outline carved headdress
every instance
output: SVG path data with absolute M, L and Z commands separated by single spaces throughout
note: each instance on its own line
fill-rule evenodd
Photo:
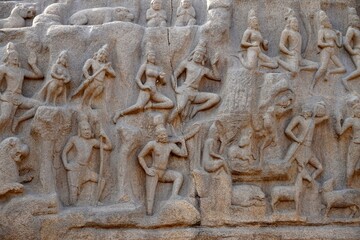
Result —
M 192 51 L 188 60 L 191 61 L 195 52 L 199 52 L 203 54 L 204 54 L 204 58 L 202 64 L 202 65 L 206 65 L 205 64 L 207 57 L 207 53 L 206 42 L 204 41 L 199 42 L 198 44 L 193 51 Z
M 145 54 L 146 56 L 150 54 L 150 53 L 155 54 L 155 51 L 152 44 L 151 43 L 147 43 L 145 47 Z
M 248 25 L 250 25 L 253 20 L 257 20 L 257 18 L 255 10 L 251 9 L 248 13 Z
M 8 58 L 10 55 L 14 55 L 18 57 L 19 57 L 19 55 L 15 48 L 15 45 L 11 42 L 9 42 L 6 46 L 6 50 L 4 56 L 2 60 L 5 64 L 6 62 L 7 64 Z
M 351 26 L 356 27 L 360 27 L 360 17 L 358 16 L 355 8 L 348 8 L 348 25 Z
M 324 24 L 322 23 L 329 21 L 329 19 L 325 11 L 321 10 L 319 12 L 319 21 L 322 26 Z

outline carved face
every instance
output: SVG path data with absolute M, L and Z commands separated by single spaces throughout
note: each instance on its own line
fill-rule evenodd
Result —
M 257 17 L 252 17 L 249 22 L 249 27 L 250 27 L 257 30 L 258 28 L 259 30 L 259 23 Z
M 326 28 L 332 28 L 332 25 L 328 17 L 326 17 L 321 21 L 321 25 L 322 25 Z
M 62 64 L 63 66 L 67 66 L 68 61 L 68 57 L 66 53 L 61 53 L 63 54 L 60 54 L 58 59 L 58 63 Z
M 354 108 L 353 113 L 354 113 L 354 117 L 359 118 L 360 118 L 360 108 L 359 107 L 355 107 L 357 108 Z
M 29 154 L 29 147 L 25 144 L 19 139 L 15 137 L 13 137 L 9 139 L 10 143 L 9 141 L 10 146 L 9 151 L 12 158 L 15 162 L 19 162 L 25 157 Z
M 154 52 L 149 52 L 147 56 L 147 61 L 151 63 L 155 64 L 156 58 L 156 56 Z
M 167 143 L 168 141 L 168 135 L 165 129 L 164 130 L 160 130 L 157 134 L 157 141 L 163 143 Z
M 107 61 L 107 57 L 108 57 L 106 52 L 104 50 L 100 50 L 97 54 L 97 60 L 101 62 L 105 62 Z
M 6 62 L 11 65 L 15 66 L 19 66 L 19 61 L 18 54 L 15 52 L 10 52 L 8 55 Z
M 302 110 L 302 114 L 301 115 L 306 119 L 312 116 L 312 111 L 309 109 L 306 108 Z
M 184 9 L 187 9 L 191 7 L 191 5 L 192 5 L 190 0 L 182 0 L 181 4 Z
M 81 124 L 80 125 L 80 133 L 81 137 L 85 138 L 86 139 L 90 139 L 92 137 L 92 133 L 90 125 L 87 123 L 83 123 Z
M 204 59 L 205 56 L 204 53 L 203 53 L 199 51 L 195 51 L 194 56 L 193 54 L 193 58 L 194 62 L 198 63 L 202 63 Z
M 298 20 L 295 18 L 291 18 L 290 21 L 290 25 L 291 29 L 295 31 L 299 31 L 299 29 Z
M 151 4 L 153 10 L 157 11 L 161 10 L 162 6 L 162 4 L 161 0 L 153 0 Z

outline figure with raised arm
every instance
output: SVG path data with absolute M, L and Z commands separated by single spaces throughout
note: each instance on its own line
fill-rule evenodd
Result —
M 258 68 L 258 66 L 262 66 L 274 69 L 278 67 L 278 63 L 274 60 L 263 53 L 262 50 L 268 50 L 268 41 L 264 40 L 259 29 L 259 22 L 254 10 L 250 10 L 248 14 L 248 27 L 245 31 L 242 38 L 241 43 L 241 48 L 244 48 L 246 51 L 246 57 L 244 57 L 240 53 L 240 61 L 242 65 L 246 68 L 250 70 Z
M 336 55 L 336 47 L 342 47 L 342 36 L 341 32 L 333 29 L 330 21 L 328 17 L 324 11 L 320 11 L 319 14 L 320 25 L 321 25 L 320 29 L 318 32 L 318 40 L 317 44 L 320 50 L 320 66 L 315 74 L 312 85 L 312 90 L 319 80 L 324 76 L 326 81 L 329 74 L 336 74 L 345 73 L 346 71 L 344 66 Z M 329 70 L 329 64 L 331 60 L 335 64 L 336 68 Z
M 171 109 L 174 105 L 172 101 L 168 98 L 159 92 L 157 88 L 158 83 L 164 85 L 166 84 L 165 79 L 165 74 L 160 67 L 156 65 L 156 53 L 148 43 L 146 51 L 146 61 L 140 68 L 136 76 L 136 82 L 139 88 L 140 88 L 140 92 L 136 103 L 126 109 L 116 112 L 112 122 L 116 123 L 119 117 L 129 114 L 135 113 L 142 110 L 151 109 Z M 142 82 L 142 77 L 145 76 L 145 83 Z
M 32 79 L 43 79 L 43 74 L 36 64 L 37 59 L 34 52 L 30 52 L 28 62 L 31 68 L 31 71 L 20 67 L 19 54 L 16 50 L 14 44 L 11 42 L 7 44 L 4 59 L 4 64 L 0 65 L 0 84 L 4 79 L 6 83 L 6 89 L 1 93 L 0 100 L 0 107 L 1 111 L 0 118 L 0 132 L 2 132 L 6 125 L 14 119 L 14 121 L 12 125 L 12 130 L 14 133 L 19 123 L 32 117 L 35 115 L 37 108 L 42 104 L 37 100 L 25 97 L 22 94 L 23 82 L 25 78 Z M 23 114 L 23 115 L 16 119 L 14 118 L 17 108 L 22 109 L 30 109 Z
M 344 46 L 345 48 L 351 56 L 356 68 L 355 71 L 354 71 L 347 76 L 342 79 L 345 89 L 349 91 L 350 89 L 348 85 L 348 81 L 355 79 L 359 77 L 360 77 L 360 18 L 357 14 L 355 9 L 350 7 L 349 12 L 348 21 L 349 27 L 348 27 L 346 35 L 344 39 Z
M 199 91 L 199 87 L 202 79 L 205 77 L 211 80 L 221 81 L 219 72 L 217 67 L 218 57 L 217 53 L 211 62 L 212 70 L 204 66 L 206 59 L 206 44 L 203 42 L 198 44 L 193 52 L 188 59 L 180 63 L 179 67 L 174 71 L 174 79 L 172 79 L 172 85 L 176 93 L 176 100 L 177 102 L 175 107 L 169 118 L 169 122 L 172 122 L 180 113 L 182 117 L 186 116 L 184 110 L 188 104 L 194 104 L 195 106 L 189 118 L 193 118 L 197 113 L 211 108 L 220 102 L 220 96 L 214 93 L 202 92 Z M 179 88 L 177 85 L 177 78 L 186 71 L 186 75 L 184 83 Z
M 294 75 L 298 73 L 302 70 L 310 71 L 313 70 L 317 70 L 318 64 L 309 60 L 302 58 L 301 54 L 302 46 L 302 38 L 299 29 L 299 24 L 298 20 L 295 16 L 292 9 L 289 9 L 289 13 L 290 12 L 286 18 L 287 24 L 285 28 L 282 32 L 279 45 L 280 51 L 284 55 L 284 60 L 280 58 L 278 60 L 279 65 L 281 66 L 286 70 L 290 72 Z

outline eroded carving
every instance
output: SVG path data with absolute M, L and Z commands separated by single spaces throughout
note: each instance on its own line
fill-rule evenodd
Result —
M 166 11 L 162 9 L 162 0 L 151 0 L 150 4 L 150 8 L 147 10 L 146 15 L 147 26 L 150 27 L 166 27 L 167 25 L 167 16 Z
M 36 13 L 35 7 L 30 5 L 28 5 L 21 3 L 19 3 L 15 5 L 15 6 L 12 10 L 9 17 L 4 19 L 0 19 L 0 28 L 18 28 L 25 27 L 25 20 L 28 19 L 35 17 Z
M 196 24 L 196 13 L 194 8 L 192 5 L 192 0 L 181 0 L 180 6 L 178 7 L 177 12 L 177 16 L 175 24 L 175 26 L 191 26 Z

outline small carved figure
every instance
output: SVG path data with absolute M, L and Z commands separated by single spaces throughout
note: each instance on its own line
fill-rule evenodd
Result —
M 12 10 L 9 17 L 4 19 L 0 19 L 0 29 L 3 28 L 18 28 L 25 27 L 25 19 L 29 19 L 33 18 L 36 15 L 36 11 L 34 7 L 20 3 L 19 3 L 15 5 L 15 6 Z
M 15 49 L 14 44 L 10 42 L 7 45 L 4 60 L 4 64 L 0 66 L 0 83 L 4 78 L 6 83 L 6 87 L 5 91 L 1 93 L 0 100 L 1 107 L 0 124 L 0 131 L 13 119 L 16 112 L 17 108 L 24 109 L 30 109 L 17 119 L 14 120 L 12 127 L 12 131 L 14 132 L 19 123 L 30 118 L 34 116 L 37 109 L 41 104 L 39 101 L 29 98 L 22 96 L 22 88 L 23 82 L 25 77 L 29 79 L 42 79 L 43 75 L 40 69 L 37 67 L 36 62 L 37 61 L 35 53 L 31 51 L 28 61 L 32 71 L 27 70 L 20 67 L 19 57 L 19 53 Z
M 312 174 L 312 179 L 316 179 L 320 174 L 323 170 L 322 165 L 313 152 L 311 147 L 312 145 L 313 137 L 316 125 L 321 123 L 329 118 L 326 114 L 326 110 L 323 102 L 320 102 L 314 105 L 312 104 L 304 104 L 302 107 L 302 111 L 300 115 L 293 118 L 288 125 L 285 131 L 285 133 L 290 139 L 294 141 L 290 146 L 285 156 L 285 163 L 291 162 L 292 160 L 296 160 L 298 167 L 298 172 L 301 172 L 309 164 L 316 169 Z M 293 131 L 297 126 L 299 130 L 297 137 Z
M 221 81 L 220 74 L 216 65 L 219 59 L 217 54 L 215 54 L 214 59 L 211 60 L 212 70 L 211 70 L 204 66 L 206 59 L 206 45 L 204 42 L 198 44 L 198 45 L 188 59 L 182 62 L 179 67 L 175 70 L 174 74 L 174 78 L 172 80 L 172 86 L 176 93 L 176 98 L 177 104 L 175 108 L 171 114 L 169 118 L 169 122 L 173 121 L 180 113 L 183 118 L 187 114 L 183 112 L 187 105 L 190 103 L 198 105 L 198 107 L 193 109 L 193 110 L 189 118 L 193 118 L 198 112 L 206 110 L 213 107 L 220 102 L 220 96 L 214 93 L 202 92 L 198 91 L 201 80 L 205 77 L 215 81 Z M 177 78 L 186 70 L 186 77 L 184 83 L 179 88 L 177 85 Z
M 148 44 L 146 54 L 146 61 L 140 68 L 136 76 L 136 82 L 140 90 L 137 102 L 125 110 L 117 111 L 113 119 L 113 121 L 115 124 L 119 117 L 129 114 L 137 112 L 144 109 L 169 109 L 174 106 L 173 102 L 168 98 L 159 92 L 157 88 L 157 83 L 164 85 L 166 84 L 165 79 L 165 74 L 160 67 L 156 65 L 156 55 L 154 50 Z M 142 82 L 142 78 L 145 74 L 145 83 Z
M 69 22 L 72 25 L 100 25 L 111 22 L 115 21 L 132 22 L 134 19 L 134 15 L 127 8 L 123 7 L 102 7 L 100 8 L 94 8 L 81 10 L 77 12 L 70 17 Z
M 83 93 L 82 100 L 82 106 L 91 106 L 95 98 L 102 94 L 104 90 L 104 81 L 107 76 L 114 78 L 116 74 L 111 66 L 111 62 L 108 61 L 109 54 L 108 49 L 108 45 L 106 44 L 95 53 L 93 58 L 87 60 L 84 65 L 83 70 L 83 74 L 85 78 L 84 82 L 81 84 L 72 96 L 73 97 Z
M 329 74 L 343 73 L 347 72 L 345 68 L 338 57 L 335 54 L 335 50 L 336 46 L 340 48 L 342 45 L 342 35 L 340 31 L 332 29 L 332 25 L 328 17 L 324 11 L 320 11 L 319 16 L 321 27 L 318 33 L 318 40 L 317 44 L 320 49 L 320 66 L 315 74 L 312 85 L 312 90 L 320 79 L 325 75 L 325 79 L 327 80 Z M 336 68 L 332 69 L 333 70 L 328 70 L 328 65 L 329 67 L 330 60 L 335 64 Z
M 244 33 L 241 42 L 241 47 L 246 49 L 247 55 L 245 60 L 241 53 L 240 56 L 240 61 L 242 65 L 246 68 L 250 70 L 255 69 L 260 65 L 266 67 L 274 69 L 278 67 L 278 63 L 274 60 L 263 53 L 262 49 L 266 51 L 268 48 L 268 41 L 264 40 L 259 30 L 259 23 L 254 10 L 250 10 L 248 14 L 248 27 Z M 262 61 L 259 63 L 259 59 Z
M 70 205 L 76 204 L 78 200 L 78 197 L 82 190 L 82 185 L 88 182 L 98 183 L 98 197 L 100 196 L 105 185 L 105 180 L 100 175 L 89 168 L 89 163 L 91 159 L 94 148 L 100 149 L 100 161 L 104 161 L 102 151 L 106 150 L 108 151 L 112 150 L 112 145 L 109 139 L 103 129 L 100 130 L 100 139 L 96 139 L 92 136 L 92 132 L 91 127 L 87 120 L 80 120 L 78 128 L 78 135 L 71 137 L 64 147 L 62 154 L 62 159 L 64 166 L 67 171 L 68 182 L 69 192 L 69 201 Z M 68 162 L 68 154 L 73 148 L 76 152 L 74 159 Z
M 356 10 L 354 8 L 350 8 L 349 11 L 349 15 L 348 19 L 349 25 L 346 35 L 344 39 L 344 46 L 345 48 L 351 56 L 356 68 L 356 70 L 351 73 L 346 77 L 342 79 L 345 89 L 349 91 L 349 87 L 347 83 L 350 80 L 357 79 L 360 75 L 360 17 L 356 14 Z
M 5 195 L 10 192 L 15 193 L 19 193 L 23 192 L 23 185 L 19 183 L 21 180 L 19 176 L 19 172 L 17 164 L 21 162 L 23 158 L 27 156 L 29 152 L 28 146 L 22 142 L 19 138 L 15 137 L 9 137 L 1 142 L 0 145 L 0 197 Z
M 272 188 L 271 193 L 271 206 L 274 213 L 276 208 L 277 203 L 281 202 L 282 201 L 294 201 L 295 203 L 296 216 L 299 217 L 300 215 L 300 199 L 303 193 L 303 180 L 307 180 L 308 182 L 312 182 L 313 178 L 309 175 L 306 169 L 302 169 L 298 174 L 296 178 L 295 183 L 293 186 L 276 186 Z
M 172 170 L 167 169 L 167 166 L 170 159 L 171 154 L 184 158 L 188 156 L 188 153 L 184 137 L 178 141 L 181 145 L 180 149 L 175 142 L 169 142 L 168 134 L 163 124 L 157 126 L 155 131 L 156 135 L 156 140 L 148 142 L 138 155 L 138 159 L 140 164 L 144 170 L 146 174 L 146 206 L 148 215 L 152 215 L 156 188 L 158 182 L 173 182 L 172 194 L 170 199 L 175 199 L 178 195 L 183 182 L 183 175 L 179 172 Z M 152 155 L 152 163 L 151 167 L 148 167 L 145 161 L 145 157 L 150 154 Z
M 191 26 L 196 24 L 196 13 L 194 8 L 192 5 L 192 0 L 181 0 L 180 6 L 178 7 L 177 12 L 177 18 L 175 24 L 175 26 Z
M 285 60 L 278 58 L 278 64 L 293 74 L 297 74 L 300 70 L 315 70 L 318 68 L 318 64 L 307 59 L 303 59 L 301 55 L 302 45 L 302 39 L 301 35 L 299 31 L 299 24 L 298 19 L 293 15 L 291 15 L 286 18 L 287 24 L 281 35 L 279 46 L 281 53 L 283 53 Z
M 252 185 L 234 185 L 232 191 L 232 197 L 231 201 L 232 205 L 235 205 L 243 207 L 250 207 L 254 206 L 256 207 L 265 206 L 266 198 L 265 194 L 261 189 L 260 187 Z
M 167 16 L 165 10 L 162 9 L 162 0 L 151 0 L 151 5 L 149 9 L 147 10 L 146 15 L 147 26 L 150 27 L 166 27 L 167 25 Z
M 324 183 L 322 188 L 321 190 L 322 196 L 322 200 L 326 207 L 325 214 L 327 218 L 332 207 L 333 208 L 350 208 L 351 210 L 351 217 L 354 217 L 357 212 L 359 212 L 360 208 L 360 191 L 355 189 L 350 189 L 334 190 L 334 180 L 335 179 L 331 178 Z
M 210 173 L 216 173 L 220 171 L 222 169 L 229 174 L 230 174 L 227 164 L 225 160 L 221 155 L 223 151 L 223 147 L 221 146 L 220 137 L 221 136 L 225 134 L 224 129 L 220 121 L 215 121 L 211 126 L 209 132 L 208 137 L 205 142 L 204 145 L 202 157 L 202 163 L 205 170 Z
M 253 131 L 252 128 L 248 128 L 243 131 L 243 133 L 237 145 L 234 145 L 229 148 L 228 155 L 231 160 L 231 161 L 239 163 L 241 167 L 246 168 L 254 164 L 256 160 L 253 154 L 252 148 L 251 141 L 253 135 Z
M 68 56 L 67 51 L 62 51 L 59 55 L 59 56 L 55 64 L 52 66 L 51 71 L 51 80 L 47 83 L 44 86 L 40 91 L 40 95 L 44 95 L 45 100 L 47 103 L 51 103 L 55 105 L 57 99 L 60 95 L 64 94 L 64 99 L 66 99 L 66 87 L 65 85 L 69 83 L 71 81 L 71 77 L 68 68 Z
M 337 133 L 337 134 L 342 135 L 347 129 L 352 128 L 352 138 L 350 144 L 348 148 L 347 159 L 347 169 L 346 173 L 347 179 L 347 186 L 350 186 L 355 170 L 357 164 L 360 158 L 360 104 L 355 104 L 353 107 L 353 117 L 346 118 L 341 127 L 341 122 L 337 122 L 337 124 L 335 128 Z

